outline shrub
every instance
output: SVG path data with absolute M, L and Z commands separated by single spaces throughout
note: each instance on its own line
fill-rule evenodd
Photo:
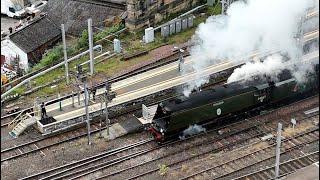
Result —
M 168 165 L 162 164 L 164 165 L 159 165 L 159 174 L 162 176 L 166 174 L 169 169 L 170 168 L 166 166 Z
M 123 28 L 124 28 L 123 24 L 119 24 L 121 25 L 116 25 L 109 27 L 104 30 L 100 32 L 95 35 L 94 36 L 94 42 L 95 42 L 105 37 L 111 33 L 117 32 L 119 30 Z
M 85 28 L 85 30 L 83 30 L 81 35 L 78 40 L 76 45 L 76 49 L 79 50 L 85 48 L 83 49 L 88 49 L 89 46 L 88 41 L 88 32 Z
M 58 45 L 48 51 L 43 57 L 38 64 L 36 64 L 33 68 L 32 66 L 32 71 L 34 71 L 42 68 L 46 66 L 53 65 L 56 61 L 60 60 L 63 56 L 63 49 L 62 45 Z

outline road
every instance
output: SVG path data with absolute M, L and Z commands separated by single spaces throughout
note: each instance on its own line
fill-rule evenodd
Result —
M 9 33 L 8 32 L 10 31 L 8 31 L 9 27 L 14 27 L 18 25 L 20 20 L 11 18 L 1 15 L 1 32 Z

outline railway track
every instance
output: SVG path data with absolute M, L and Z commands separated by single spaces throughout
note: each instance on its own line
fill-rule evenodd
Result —
M 74 130 L 63 132 L 65 133 L 49 135 L 32 141 L 27 142 L 11 147 L 1 150 L 1 162 L 2 162 L 14 159 L 34 153 L 50 147 L 54 146 L 77 139 L 83 137 L 87 135 L 87 131 L 86 127 L 81 127 L 83 128 L 72 129 Z M 96 133 L 100 132 L 100 125 L 98 121 L 97 123 L 95 123 L 91 124 L 91 129 L 90 133 Z M 101 130 L 105 130 L 106 129 L 105 124 L 102 124 Z M 137 109 L 133 109 L 132 111 L 126 112 L 129 113 L 135 111 L 137 111 Z M 160 102 L 158 101 L 151 104 L 156 104 Z M 167 100 L 172 98 L 174 97 L 170 97 L 165 100 Z M 47 143 L 47 141 L 51 141 L 51 143 Z M 44 154 L 43 151 L 42 154 Z
M 100 160 L 100 155 L 99 157 L 94 159 L 90 157 L 88 162 L 88 158 L 72 163 L 68 164 L 69 168 L 67 169 L 62 169 L 66 166 L 62 166 L 42 172 L 34 175 L 23 178 L 24 179 L 28 179 L 37 177 L 39 180 L 39 176 L 45 176 L 40 178 L 41 179 L 59 179 L 68 177 L 72 176 L 72 179 L 76 179 L 84 175 L 92 173 L 97 171 L 117 164 L 135 157 L 137 157 L 150 152 L 169 146 L 176 143 L 182 142 L 193 137 L 186 138 L 188 139 L 169 142 L 160 146 L 156 146 L 148 148 L 142 148 L 145 150 L 136 151 L 132 153 L 123 155 L 119 157 L 117 156 L 113 159 L 106 161 L 102 163 L 92 165 L 88 167 L 78 170 L 75 168 L 81 167 L 85 165 L 87 165 L 91 163 L 95 163 Z M 52 172 L 58 171 L 56 170 L 60 170 L 62 171 L 51 174 L 53 173 Z M 234 125 L 238 124 L 240 122 L 237 122 L 232 125 Z M 77 171 L 71 172 L 69 172 L 72 170 L 76 170 Z M 197 135 L 195 136 L 201 136 L 199 135 L 201 134 Z M 120 152 L 116 152 L 114 153 L 118 153 Z M 71 168 L 69 167 L 72 166 Z
M 47 136 L 45 136 L 35 140 L 27 142 L 17 145 L 1 150 L 1 157 L 2 155 L 1 162 L 2 162 L 15 159 L 34 153 L 39 152 L 43 154 L 41 155 L 45 155 L 46 154 L 41 151 L 45 149 L 64 143 L 78 139 L 87 135 L 87 130 L 84 126 L 80 128 L 75 129 L 59 134 L 55 134 Z M 100 130 L 100 126 L 98 121 L 97 123 L 95 123 L 91 124 L 91 133 L 98 133 Z M 105 130 L 106 129 L 105 124 L 102 124 L 101 130 Z M 173 98 L 176 96 L 174 96 L 161 100 L 168 100 Z M 159 103 L 159 101 L 158 101 L 148 105 L 153 105 Z M 131 113 L 129 112 L 140 110 L 138 109 L 134 109 L 131 111 L 126 113 Z M 219 80 L 217 83 L 221 83 Z M 205 88 L 210 87 L 209 85 Z
M 211 153 L 216 153 L 221 151 L 226 150 L 232 147 L 248 141 L 266 134 L 270 133 L 274 131 L 274 128 L 270 128 L 273 126 L 268 126 L 270 130 L 263 131 L 253 128 L 249 131 L 244 132 L 244 130 L 238 130 L 238 133 L 234 134 L 230 136 L 229 135 L 220 139 L 218 136 L 218 140 L 209 145 L 213 146 L 213 148 L 210 148 L 204 151 L 202 151 L 203 146 L 200 150 L 198 147 L 197 151 L 201 153 L 199 153 L 192 155 L 183 155 L 184 159 L 167 164 L 166 166 L 170 168 L 175 168 L 172 166 L 175 166 L 181 163 L 195 159 L 208 154 Z M 154 164 L 152 169 L 148 168 L 149 170 L 131 177 L 127 177 L 124 179 L 137 179 L 157 172 L 161 169 L 155 165 Z M 112 173 L 98 178 L 103 179 L 115 175 L 115 173 Z M 215 172 L 226 172 L 222 170 L 226 167 L 226 166 L 218 168 Z M 126 174 L 131 174 L 137 171 L 132 171 Z M 124 170 L 119 170 L 122 172 L 127 170 L 128 169 Z M 182 150 L 185 151 L 189 149 L 187 149 Z M 146 177 L 147 179 L 152 177 Z M 211 177 L 215 179 L 217 177 Z M 134 168 L 141 166 L 139 165 Z M 182 178 L 185 179 L 189 179 L 187 178 Z M 170 162 L 169 158 L 168 161 Z M 119 171 L 115 172 L 118 173 Z
M 256 166 L 260 163 L 275 158 L 275 150 L 276 142 L 274 142 L 270 145 L 262 148 L 255 151 L 244 154 L 239 153 L 238 157 L 225 162 L 220 164 L 216 164 L 213 166 L 192 174 L 180 179 L 182 180 L 189 179 L 193 178 L 202 177 L 201 175 L 206 174 L 206 177 L 210 177 L 216 179 L 226 178 L 228 176 L 249 167 Z M 297 149 L 305 145 L 315 142 L 319 140 L 319 130 L 320 129 L 316 128 L 309 131 L 301 133 L 290 138 L 282 140 L 282 146 L 286 149 L 280 153 L 285 154 Z M 210 176 L 210 174 L 215 174 L 215 176 Z M 274 175 L 269 177 L 270 178 L 274 177 Z
M 319 157 L 319 151 L 315 151 L 299 157 L 280 163 L 279 168 L 279 176 L 282 177 L 286 176 L 295 172 L 300 169 L 310 165 L 318 161 Z M 274 172 L 275 166 L 270 166 L 261 170 L 255 171 L 251 173 L 234 179 L 234 180 L 238 180 L 257 179 L 274 179 Z
M 76 179 L 84 176 L 107 168 L 118 164 L 133 158 L 138 157 L 151 152 L 180 142 L 184 142 L 186 140 L 179 140 L 174 142 L 173 142 L 160 146 L 148 148 L 143 148 L 143 150 L 121 156 L 114 159 L 110 159 L 107 161 L 99 163 L 96 162 L 102 159 L 95 160 L 91 159 L 91 161 L 86 163 L 82 162 L 80 166 L 76 163 L 68 165 L 73 167 L 71 168 L 61 170 L 62 167 L 41 173 L 37 174 L 37 176 L 32 176 L 25 179 L 28 179 L 41 176 L 44 179 L 56 179 L 67 178 Z M 249 138 L 232 137 L 234 139 L 241 140 L 241 142 L 249 140 L 253 138 L 253 137 L 257 137 L 269 132 L 275 131 L 272 127 L 267 128 L 264 124 L 272 120 L 265 120 L 263 121 L 256 121 L 249 126 L 248 125 L 248 121 L 244 122 L 243 121 L 239 122 L 220 128 L 223 129 L 227 127 L 230 129 L 231 126 L 234 126 L 234 129 L 230 131 L 227 134 L 223 135 L 214 136 L 215 139 L 208 140 L 206 143 L 212 144 L 214 142 L 221 141 L 219 144 L 223 143 L 223 138 L 233 135 L 237 136 L 235 135 L 251 130 L 247 136 Z M 124 171 L 131 169 L 132 168 L 120 170 L 115 173 L 109 174 L 100 178 L 104 178 L 115 175 Z M 154 168 L 153 170 L 143 174 L 137 177 L 146 175 L 159 170 L 159 168 Z M 239 125 L 237 125 L 242 123 L 243 127 L 244 125 L 243 129 L 239 129 Z M 204 143 L 204 142 L 193 145 L 195 146 L 192 147 L 196 147 Z M 216 129 L 206 133 L 214 132 L 220 129 Z M 78 169 L 84 166 L 85 164 L 87 168 Z M 231 146 L 229 141 L 227 143 L 229 148 Z M 263 126 L 266 130 L 260 130 Z M 58 170 L 59 169 L 61 171 L 51 174 Z M 149 163 L 150 162 L 145 162 L 140 165 Z M 181 149 L 182 152 L 187 149 Z M 260 128 L 256 128 L 259 124 Z M 157 160 L 149 160 L 152 162 Z M 202 136 L 200 134 L 195 136 Z M 190 137 L 189 139 L 195 137 Z M 131 167 L 133 168 L 137 166 Z
M 1 162 L 2 162 L 18 158 L 19 157 L 25 156 L 50 147 L 54 146 L 70 141 L 74 140 L 87 135 L 87 130 L 84 128 L 80 128 L 82 129 L 77 129 L 73 131 L 65 132 L 65 133 L 52 136 L 44 137 L 35 140 L 20 144 L 16 146 L 11 147 L 1 150 Z M 92 124 L 91 127 L 91 133 L 97 133 L 100 131 L 100 127 L 96 124 Z M 106 127 L 102 127 L 101 130 L 107 129 L 106 128 Z M 41 154 L 45 155 L 42 151 Z

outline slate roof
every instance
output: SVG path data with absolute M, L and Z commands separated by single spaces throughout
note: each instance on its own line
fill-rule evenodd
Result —
M 81 34 L 84 29 L 87 29 L 87 20 L 92 17 L 93 26 L 103 27 L 104 25 L 103 21 L 109 18 L 122 14 L 125 11 L 121 10 L 112 8 L 104 6 L 101 6 L 89 3 L 77 1 L 69 0 L 51 0 L 53 1 L 48 1 L 47 5 L 43 11 L 47 13 L 48 17 L 57 24 L 65 24 L 65 28 L 68 33 L 77 36 Z
M 44 16 L 37 20 L 36 20 L 27 26 L 20 30 L 14 33 L 9 36 L 12 42 L 13 42 L 26 53 L 32 52 L 44 44 L 57 37 L 58 36 L 60 36 L 61 32 L 60 27 L 59 27 L 52 22 L 48 17 Z

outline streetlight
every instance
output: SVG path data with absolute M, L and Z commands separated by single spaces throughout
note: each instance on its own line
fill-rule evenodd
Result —
M 174 49 L 179 49 L 179 53 L 180 51 L 179 56 L 179 64 L 178 69 L 180 73 L 182 71 L 183 63 L 184 65 L 184 60 L 183 56 L 184 50 L 181 48 L 175 46 Z
M 83 71 L 81 65 L 77 65 L 77 79 L 84 84 L 83 85 L 83 86 L 85 98 L 84 101 L 85 99 L 85 108 L 87 123 L 88 142 L 89 145 L 91 145 L 90 132 L 90 121 L 88 105 L 89 105 L 88 94 L 87 84 L 86 80 L 86 76 Z

